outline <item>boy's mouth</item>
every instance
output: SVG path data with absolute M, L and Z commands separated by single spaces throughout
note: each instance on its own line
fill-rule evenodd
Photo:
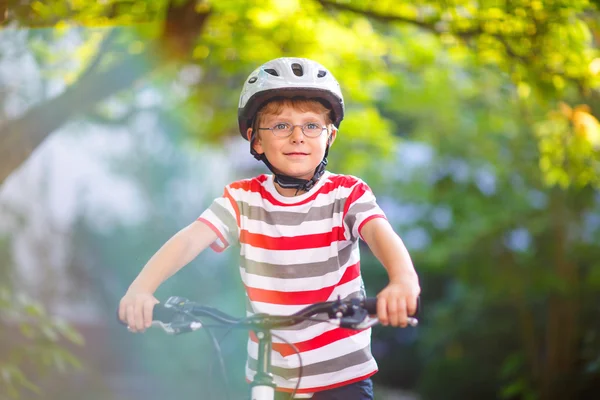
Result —
M 283 153 L 286 155 L 308 155 L 308 153 L 298 152 L 293 152 L 289 153 Z

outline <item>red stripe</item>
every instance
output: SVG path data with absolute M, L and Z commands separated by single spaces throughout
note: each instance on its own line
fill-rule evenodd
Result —
M 257 233 L 252 233 L 244 229 L 240 230 L 240 244 L 247 244 L 259 248 L 267 250 L 299 250 L 320 248 L 325 247 L 329 247 L 333 242 L 345 240 L 344 228 L 340 227 L 333 227 L 330 232 L 316 234 L 302 235 L 290 237 L 285 236 L 281 237 L 273 237 Z
M 336 287 L 351 281 L 360 276 L 360 261 L 355 264 L 347 267 L 341 279 L 335 284 L 331 286 L 316 290 L 306 291 L 288 292 L 254 288 L 246 285 L 246 289 L 249 299 L 252 301 L 283 305 L 297 305 L 312 304 L 318 302 L 326 301 Z
M 215 232 L 217 236 L 221 241 L 224 245 L 222 247 L 217 245 L 216 241 L 210 244 L 211 249 L 215 251 L 216 252 L 223 252 L 229 245 L 228 241 L 224 238 L 220 231 L 209 221 L 203 218 L 199 217 L 197 220 L 204 223 Z
M 270 193 L 264 188 L 263 183 L 267 178 L 266 174 L 251 180 L 244 180 L 235 182 L 229 185 L 230 188 L 235 189 L 240 189 L 259 194 L 263 199 L 276 206 L 293 206 L 302 205 L 314 200 L 319 194 L 328 194 L 332 191 L 341 187 L 350 188 L 358 182 L 357 178 L 350 176 L 330 176 L 328 179 L 319 190 L 305 200 L 295 203 L 283 203 L 279 201 Z
M 240 214 L 239 209 L 237 203 L 227 189 L 228 188 L 225 188 L 223 196 L 229 200 L 233 209 L 234 209 L 236 216 L 236 222 L 239 229 L 240 226 Z
M 307 341 L 295 343 L 294 344 L 300 353 L 317 349 L 362 332 L 364 330 L 357 330 L 342 328 L 335 328 Z M 286 357 L 296 353 L 292 346 L 286 343 L 272 343 L 272 350 L 280 353 L 282 357 Z M 253 342 L 258 343 L 258 339 L 253 331 L 250 331 L 250 338 Z
M 268 176 L 263 174 L 251 179 L 246 179 L 237 181 L 230 184 L 229 187 L 233 189 L 241 189 L 254 192 L 259 192 L 262 185 L 268 178 Z

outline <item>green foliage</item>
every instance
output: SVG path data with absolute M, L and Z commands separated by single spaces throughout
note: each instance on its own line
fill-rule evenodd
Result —
M 19 398 L 24 391 L 30 391 L 41 395 L 35 380 L 52 371 L 56 371 L 64 373 L 82 368 L 81 362 L 64 346 L 68 343 L 83 345 L 83 339 L 79 333 L 63 321 L 48 315 L 41 304 L 23 295 L 18 295 L 4 285 L 0 287 L 0 336 L 5 337 L 5 345 L 10 346 L 10 350 L 7 349 L 0 360 L 0 393 L 4 393 L 10 398 Z
M 41 395 L 38 385 L 38 380 L 46 374 L 53 372 L 67 373 L 82 368 L 80 360 L 75 357 L 68 346 L 83 346 L 83 339 L 79 333 L 63 320 L 49 315 L 43 304 L 23 293 L 19 293 L 10 285 L 12 274 L 12 256 L 8 240 L 0 240 L 0 252 L 1 256 L 0 273 L 0 339 L 0 398 L 16 399 L 30 392 Z
M 546 183 L 550 186 L 556 185 L 565 188 L 572 184 L 576 187 L 584 187 L 588 185 L 600 187 L 600 160 L 599 156 L 600 144 L 600 124 L 589 112 L 589 108 L 585 107 L 572 110 L 567 105 L 562 104 L 562 113 L 555 112 L 550 114 L 548 119 L 539 122 L 536 127 L 536 132 L 539 137 L 540 162 L 540 169 L 544 173 Z
M 126 53 L 132 56 L 131 63 L 172 65 L 173 43 L 191 43 L 181 62 L 200 65 L 202 78 L 186 84 L 189 95 L 167 102 L 167 106 L 187 124 L 189 132 L 203 141 L 220 142 L 223 137 L 236 136 L 235 107 L 241 83 L 252 69 L 271 58 L 287 55 L 315 58 L 328 66 L 341 82 L 349 105 L 370 113 L 358 131 L 352 122 L 343 125 L 344 135 L 359 144 L 367 129 L 373 142 L 381 143 L 376 157 L 387 156 L 392 132 L 386 119 L 400 116 L 382 115 L 371 105 L 385 98 L 387 109 L 406 102 L 415 106 L 436 96 L 436 110 L 423 110 L 437 127 L 422 126 L 422 134 L 429 134 L 428 140 L 436 140 L 459 123 L 463 112 L 446 89 L 477 92 L 473 87 L 451 85 L 456 80 L 469 82 L 462 76 L 471 65 L 475 67 L 474 73 L 489 70 L 502 73 L 516 89 L 516 94 L 525 101 L 539 102 L 548 108 L 578 91 L 583 94 L 596 90 L 600 81 L 599 54 L 594 42 L 598 27 L 593 17 L 598 12 L 588 0 L 569 1 L 543 0 L 500 3 L 493 1 L 421 2 L 309 1 L 203 1 L 199 2 L 156 0 L 129 2 L 38 2 L 9 8 L 8 21 L 17 25 L 56 26 L 51 35 L 41 31 L 32 31 L 31 44 L 47 76 L 59 77 L 67 84 L 76 84 L 90 66 L 98 65 L 107 70 Z M 590 133 L 573 145 L 568 166 L 559 161 L 563 158 L 550 131 L 557 128 L 542 115 L 532 115 L 530 123 L 539 125 L 541 159 L 539 163 L 548 185 L 580 185 L 596 182 L 598 156 L 586 143 L 600 140 Z M 75 50 L 54 46 L 50 52 L 47 44 L 68 33 L 77 32 L 81 44 Z M 183 15 L 207 13 L 207 24 L 186 25 Z M 162 71 L 173 80 L 172 68 Z M 495 118 L 484 108 L 482 117 Z M 189 110 L 184 117 L 178 115 L 178 110 Z M 498 121 L 504 128 L 509 121 Z

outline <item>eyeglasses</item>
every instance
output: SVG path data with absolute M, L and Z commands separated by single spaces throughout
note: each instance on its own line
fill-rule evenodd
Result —
M 321 126 L 319 123 L 310 122 L 303 125 L 294 125 L 287 123 L 278 123 L 270 128 L 257 128 L 260 130 L 268 130 L 272 131 L 273 135 L 277 137 L 288 137 L 292 134 L 295 127 L 298 126 L 300 127 L 304 135 L 308 137 L 315 138 L 321 135 L 323 131 L 327 129 L 326 126 Z

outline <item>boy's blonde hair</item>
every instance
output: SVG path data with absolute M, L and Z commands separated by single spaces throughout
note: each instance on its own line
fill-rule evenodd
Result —
M 275 99 L 269 102 L 259 110 L 256 116 L 256 120 L 255 127 L 258 127 L 266 115 L 279 115 L 285 107 L 290 107 L 300 112 L 313 112 L 324 117 L 329 131 L 329 125 L 333 123 L 331 117 L 331 111 L 323 104 L 317 100 L 302 98 L 278 98 L 280 99 Z

